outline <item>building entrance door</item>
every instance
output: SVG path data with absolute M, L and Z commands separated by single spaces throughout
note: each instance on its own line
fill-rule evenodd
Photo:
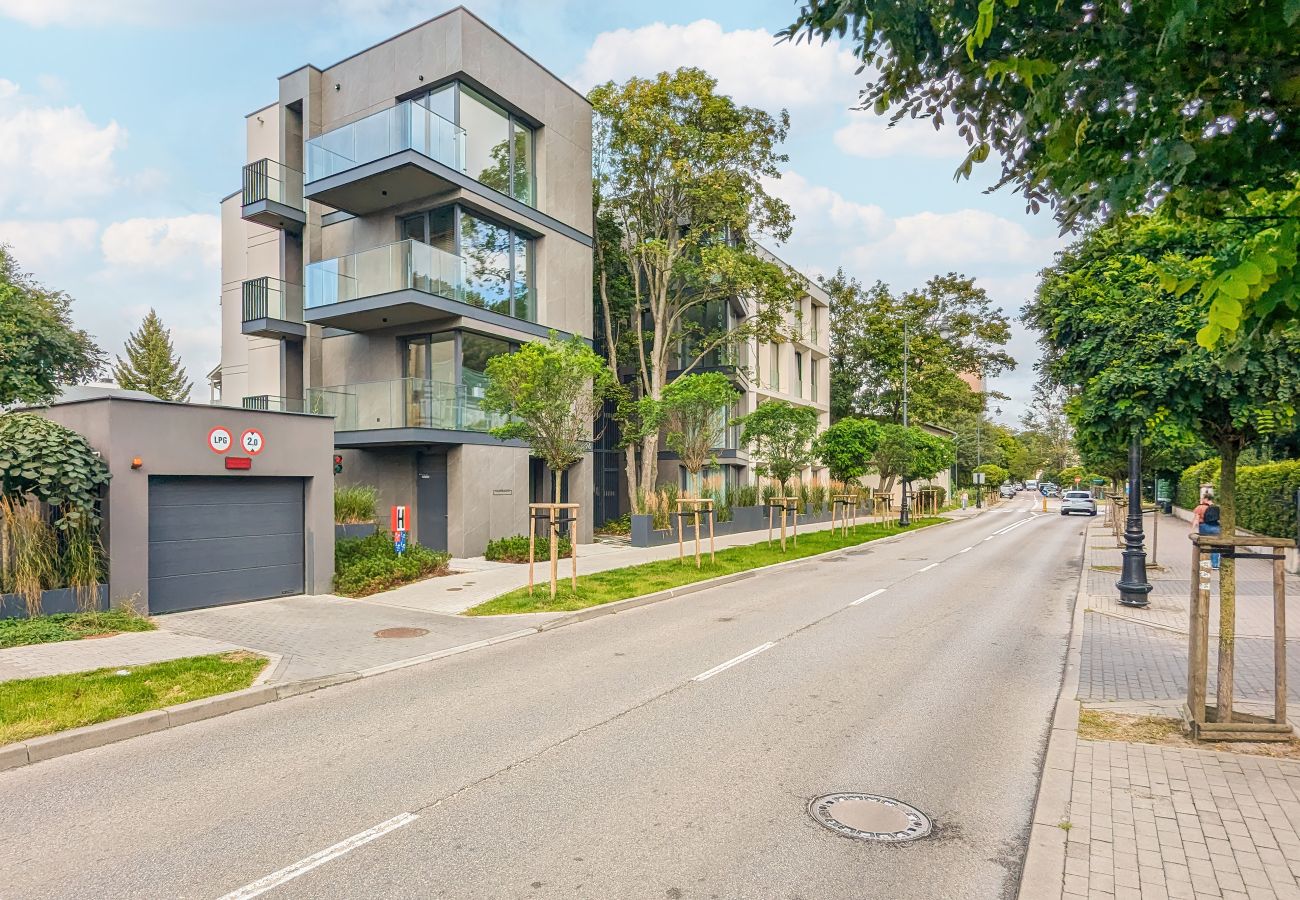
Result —
M 443 551 L 448 550 L 448 475 L 447 458 L 445 452 L 425 452 L 419 454 L 417 460 L 417 490 L 416 494 L 418 539 L 420 544 L 431 549 Z

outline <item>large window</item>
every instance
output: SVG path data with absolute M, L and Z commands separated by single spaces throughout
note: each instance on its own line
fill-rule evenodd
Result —
M 734 329 L 734 314 L 728 301 L 718 298 L 694 305 L 684 312 L 679 345 L 679 367 L 684 368 L 694 361 L 701 345 L 714 342 L 720 333 Z M 710 350 L 698 361 L 701 367 L 716 367 L 734 365 L 735 356 L 734 347 L 724 341 Z
M 534 138 L 533 129 L 509 112 L 463 84 L 454 82 L 437 88 L 417 101 L 438 115 L 461 126 L 465 132 L 466 173 L 488 187 L 535 207 Z
M 512 228 L 480 217 L 458 206 L 448 206 L 404 218 L 401 223 L 401 237 L 418 240 L 463 258 L 463 296 L 466 303 L 506 315 L 530 321 L 537 319 L 535 290 L 532 281 L 532 239 Z

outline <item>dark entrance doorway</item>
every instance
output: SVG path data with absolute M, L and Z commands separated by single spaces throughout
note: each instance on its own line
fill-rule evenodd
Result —
M 446 551 L 448 547 L 448 476 L 447 457 L 445 452 L 421 452 L 417 458 L 417 490 L 416 495 L 418 540 L 420 544 L 431 549 Z

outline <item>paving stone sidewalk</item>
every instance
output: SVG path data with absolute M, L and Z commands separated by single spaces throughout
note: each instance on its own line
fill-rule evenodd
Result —
M 1020 896 L 1030 898 L 1300 898 L 1300 761 L 1186 747 L 1078 740 L 1077 725 L 1081 708 L 1175 716 L 1185 694 L 1190 557 L 1187 522 L 1161 516 L 1160 561 L 1165 571 L 1152 572 L 1151 606 L 1145 610 L 1128 609 L 1115 603 L 1117 571 L 1096 570 L 1095 566 L 1119 566 L 1120 554 L 1100 517 L 1089 526 L 1065 683 L 1054 720 Z M 1245 709 L 1272 704 L 1271 583 L 1262 562 L 1242 561 L 1239 570 L 1237 667 L 1234 692 Z M 1289 700 L 1300 703 L 1300 580 L 1288 577 Z M 1217 615 L 1210 627 L 1217 634 Z
M 0 681 L 37 677 L 103 668 L 141 665 L 184 657 L 219 653 L 242 648 L 228 641 L 161 631 L 150 632 L 129 632 L 106 637 L 15 647 L 0 650 Z

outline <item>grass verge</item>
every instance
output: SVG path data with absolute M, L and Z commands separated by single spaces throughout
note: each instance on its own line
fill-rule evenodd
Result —
M 247 688 L 267 664 L 266 658 L 242 651 L 214 655 L 184 658 L 151 664 L 0 682 L 0 745 Z
M 1159 745 L 1290 759 L 1300 759 L 1300 741 L 1272 742 L 1250 742 L 1194 741 L 1184 733 L 1181 719 L 1168 717 L 1121 714 L 1092 709 L 1082 709 L 1080 715 L 1078 739 L 1093 741 L 1113 741 Z
M 907 531 L 948 521 L 942 518 L 915 519 L 911 528 L 864 526 L 846 536 L 834 534 L 828 529 L 800 534 L 798 544 L 790 543 L 783 554 L 776 539 L 769 548 L 767 541 L 718 551 L 714 564 L 704 555 L 701 568 L 696 570 L 693 557 L 693 540 L 684 564 L 673 558 L 581 576 L 575 592 L 567 578 L 563 579 L 553 602 L 544 582 L 531 596 L 525 586 L 469 609 L 464 615 L 479 616 L 542 612 L 573 611 L 685 585 L 699 581 L 858 545 Z M 566 571 L 562 560 L 561 575 Z
M 95 636 L 105 636 L 121 632 L 133 632 L 153 630 L 157 627 L 148 619 L 126 610 L 109 610 L 105 611 L 57 614 L 27 619 L 0 619 L 0 649 L 28 645 L 74 640 Z

